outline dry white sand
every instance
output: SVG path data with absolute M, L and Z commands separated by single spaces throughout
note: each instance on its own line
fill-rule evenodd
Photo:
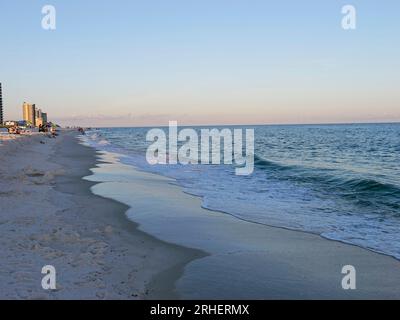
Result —
M 89 168 L 95 165 L 95 151 L 77 144 L 74 132 L 64 132 L 55 140 L 42 135 L 1 137 L 0 146 L 0 259 L 1 263 L 0 280 L 0 299 L 143 299 L 151 297 L 153 293 L 147 284 L 160 272 L 170 275 L 158 288 L 166 296 L 174 298 L 174 283 L 182 271 L 184 265 L 193 258 L 203 255 L 198 251 L 186 249 L 159 241 L 137 230 L 135 224 L 128 221 L 124 215 L 127 207 L 116 202 L 93 195 L 89 189 L 92 184 L 80 178 L 90 173 Z M 42 275 L 41 270 L 44 265 L 53 265 L 56 269 L 57 291 L 44 291 L 41 286 Z

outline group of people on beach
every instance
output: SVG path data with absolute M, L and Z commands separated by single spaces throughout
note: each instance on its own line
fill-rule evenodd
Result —
M 38 128 L 39 132 L 41 132 L 46 133 L 44 132 L 49 132 L 49 127 L 46 125 L 44 125 L 40 124 Z
M 52 138 L 57 136 L 56 127 L 53 125 L 48 124 L 44 125 L 40 124 L 38 127 L 38 132 L 41 133 L 50 133 Z M 18 126 L 11 126 L 9 127 L 8 128 L 8 133 L 11 134 L 18 134 L 16 135 L 22 134 L 28 132 L 26 128 L 22 128 Z
M 8 133 L 11 134 L 21 134 L 21 132 L 20 128 L 16 126 L 13 126 L 8 128 Z

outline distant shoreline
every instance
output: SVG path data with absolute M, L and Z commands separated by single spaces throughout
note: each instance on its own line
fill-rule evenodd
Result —
M 293 123 L 284 124 L 286 123 L 271 124 L 181 124 L 178 122 L 179 127 L 244 127 L 242 126 L 251 127 L 274 126 L 327 126 L 344 125 L 342 126 L 351 125 L 400 125 L 400 120 L 395 122 L 358 122 L 328 123 L 299 123 L 301 124 Z M 102 126 L 88 125 L 82 127 L 93 128 L 99 128 L 103 129 L 110 128 L 152 128 L 156 127 L 159 128 L 168 127 L 168 123 L 164 123 L 159 125 L 149 125 L 139 126 L 135 125 L 129 126 Z

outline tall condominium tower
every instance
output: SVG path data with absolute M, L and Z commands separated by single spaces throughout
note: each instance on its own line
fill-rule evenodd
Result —
M 43 125 L 42 113 L 41 109 L 36 109 L 35 120 L 35 126 L 38 127 L 41 125 Z
M 2 85 L 0 82 L 0 125 L 3 124 L 4 120 L 3 107 L 2 92 Z
M 24 120 L 30 124 L 30 125 L 35 126 L 36 122 L 36 109 L 34 104 L 30 104 L 25 102 L 23 104 L 23 120 Z
M 47 124 L 47 120 L 48 122 L 47 117 L 47 113 L 43 112 L 42 113 L 42 118 L 43 124 Z

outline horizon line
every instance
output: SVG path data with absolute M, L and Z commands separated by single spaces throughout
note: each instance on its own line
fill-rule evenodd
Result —
M 388 124 L 386 125 L 395 124 L 400 124 L 400 120 L 392 121 L 374 122 L 334 122 L 328 123 L 330 122 L 320 123 L 275 123 L 253 124 L 200 124 L 190 125 L 192 124 L 179 125 L 178 121 L 178 127 L 187 127 L 191 126 L 196 127 L 206 127 L 215 126 L 219 127 L 236 126 L 253 126 L 257 127 L 262 126 L 308 126 L 315 125 L 313 126 L 324 125 L 359 125 Z M 142 128 L 163 127 L 168 127 L 168 125 L 144 125 L 142 126 L 135 125 L 131 126 L 84 126 L 82 127 L 99 128 Z M 73 126 L 77 127 L 81 127 L 83 126 L 68 125 L 64 127 L 69 127 Z

